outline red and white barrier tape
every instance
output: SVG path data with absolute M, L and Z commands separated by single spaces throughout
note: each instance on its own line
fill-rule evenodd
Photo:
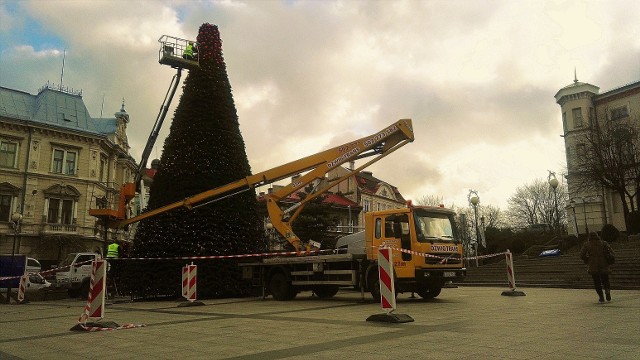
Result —
M 83 330 L 92 332 L 99 331 L 108 331 L 113 330 L 128 329 L 141 327 L 145 327 L 147 325 L 143 324 L 138 325 L 132 324 L 126 324 L 114 328 L 108 327 L 93 326 L 89 326 L 82 324 L 78 324 Z
M 424 253 L 414 251 L 405 249 L 389 247 L 384 247 L 391 249 L 391 250 L 409 254 L 423 257 L 428 258 L 434 258 L 444 260 L 450 259 L 450 256 L 440 256 Z M 500 252 L 502 253 L 497 253 L 477 256 L 467 257 L 462 258 L 462 260 L 471 260 L 488 258 L 495 257 L 507 254 L 507 252 Z M 373 248 L 378 248 L 377 246 Z
M 107 261 L 145 260 L 192 260 L 215 259 L 247 258 L 256 257 L 281 256 L 306 255 L 329 253 L 335 252 L 335 249 L 328 249 L 326 250 L 311 250 L 298 253 L 294 251 L 288 252 L 277 252 L 257 253 L 247 254 L 225 255 L 194 256 L 170 257 L 137 257 L 115 258 L 106 258 Z M 37 274 L 44 274 L 57 272 L 71 267 L 71 265 L 62 267 L 41 272 Z M 20 278 L 20 276 L 12 276 L 8 277 L 0 277 L 0 281 L 5 280 Z M 89 264 L 94 260 L 87 261 L 75 264 L 75 266 Z

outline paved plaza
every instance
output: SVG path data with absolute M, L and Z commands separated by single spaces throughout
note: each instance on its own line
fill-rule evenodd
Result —
M 19 305 L 0 304 L 0 359 L 344 359 L 637 359 L 640 352 L 640 291 L 614 291 L 612 303 L 599 304 L 594 290 L 522 288 L 526 297 L 501 297 L 502 288 L 460 287 L 444 290 L 438 299 L 427 301 L 404 294 L 399 295 L 397 313 L 410 315 L 415 322 L 399 324 L 367 322 L 368 316 L 382 312 L 379 305 L 357 292 L 342 291 L 333 299 L 323 300 L 312 297 L 310 292 L 301 293 L 294 301 L 285 302 L 256 298 L 204 300 L 204 306 L 178 307 L 176 301 L 116 302 L 107 306 L 105 319 L 120 324 L 147 325 L 136 328 L 94 332 L 71 332 L 85 306 L 84 301 L 72 299 L 40 301 Z

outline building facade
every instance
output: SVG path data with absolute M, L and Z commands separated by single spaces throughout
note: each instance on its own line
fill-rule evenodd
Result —
M 640 80 L 600 94 L 598 86 L 587 83 L 579 82 L 576 77 L 573 83 L 559 90 L 554 97 L 561 108 L 567 165 L 567 184 L 569 192 L 569 204 L 567 208 L 568 220 L 568 231 L 570 235 L 586 234 L 590 231 L 599 231 L 604 224 L 611 224 L 622 231 L 626 231 L 622 199 L 618 193 L 597 184 L 585 184 L 585 178 L 581 174 L 585 166 L 585 156 L 589 156 L 589 137 L 593 138 L 593 129 L 606 129 L 607 125 L 624 124 L 640 130 Z M 636 189 L 629 189 L 634 193 Z M 627 205 L 631 205 L 627 198 Z M 637 158 L 633 163 L 637 164 Z
M 348 225 L 362 229 L 364 225 L 364 214 L 367 212 L 399 208 L 406 207 L 406 201 L 396 187 L 373 176 L 372 172 L 368 171 L 362 171 L 349 177 L 328 191 L 334 194 L 338 194 L 351 201 L 359 205 L 362 210 L 355 214 L 350 214 L 349 219 L 343 219 L 344 225 Z M 328 173 L 328 179 L 343 177 L 349 170 L 342 167 L 338 167 Z
M 47 84 L 35 95 L 12 89 L 0 87 L 0 253 L 26 254 L 39 259 L 46 264 L 56 263 L 68 252 L 102 249 L 105 241 L 100 227 L 95 218 L 87 214 L 90 208 L 112 206 L 116 201 L 121 184 L 132 181 L 137 167 L 130 154 L 126 131 L 130 120 L 124 106 L 110 118 L 92 118 L 86 108 L 80 92 Z M 126 237 L 127 234 L 106 233 L 109 238 Z M 17 228 L 11 218 L 21 218 Z

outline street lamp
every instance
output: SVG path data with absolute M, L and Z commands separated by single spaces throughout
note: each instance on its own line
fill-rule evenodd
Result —
M 468 200 L 471 206 L 473 207 L 474 211 L 475 234 L 475 247 L 476 267 L 479 267 L 478 260 L 478 244 L 479 238 L 478 223 L 478 219 L 477 206 L 480 201 L 477 191 L 470 189 L 468 196 Z
M 22 220 L 23 216 L 23 215 L 17 212 L 16 212 L 12 214 L 11 218 L 12 226 L 14 230 L 14 239 L 12 249 L 12 256 L 16 255 L 15 254 L 15 248 L 17 240 L 17 237 L 20 231 L 20 224 Z
M 11 217 L 11 225 L 14 230 L 14 236 L 12 248 L 11 267 L 12 271 L 16 268 L 15 260 L 15 254 L 17 238 L 20 231 L 20 224 L 22 220 L 23 215 L 17 212 L 14 212 Z M 7 303 L 10 303 L 11 293 L 12 288 L 11 285 L 11 281 L 9 281 L 7 287 Z
M 549 185 L 552 187 L 554 194 L 554 206 L 555 212 L 554 225 L 560 237 L 559 222 L 560 224 L 559 217 L 560 217 L 558 209 L 557 192 L 557 188 L 559 184 L 559 182 L 557 178 L 556 177 L 555 172 L 548 170 L 549 171 L 548 180 Z

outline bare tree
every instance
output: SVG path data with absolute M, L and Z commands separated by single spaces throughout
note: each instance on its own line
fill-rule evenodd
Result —
M 438 206 L 443 203 L 443 199 L 441 196 L 433 195 L 424 195 L 416 200 L 416 205 L 429 206 Z
M 565 205 L 567 200 L 567 187 L 563 184 L 559 185 L 555 192 L 551 187 L 548 182 L 541 179 L 536 179 L 531 183 L 517 188 L 515 194 L 510 197 L 508 201 L 509 205 L 507 212 L 507 216 L 510 223 L 514 228 L 524 228 L 536 224 L 548 224 L 551 226 L 564 226 L 566 219 Z
M 600 187 L 614 191 L 620 198 L 623 210 L 625 222 L 629 213 L 636 210 L 640 207 L 640 200 L 638 196 L 640 188 L 640 133 L 638 117 L 632 118 L 625 112 L 620 114 L 607 108 L 591 122 L 590 130 L 578 139 L 578 146 L 585 149 L 577 152 L 578 159 L 577 166 L 569 172 L 570 176 L 574 175 L 572 183 L 577 185 L 575 191 L 584 192 L 592 192 Z

